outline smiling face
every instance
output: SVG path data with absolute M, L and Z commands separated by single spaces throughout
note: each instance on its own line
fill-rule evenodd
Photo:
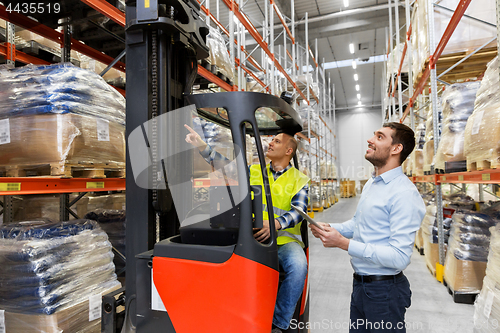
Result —
M 273 138 L 273 139 L 269 144 L 268 150 L 266 155 L 269 159 L 273 160 L 274 159 L 280 159 L 293 152 L 293 150 L 288 143 L 289 137 L 282 133 L 277 135 Z
M 374 166 L 379 168 L 386 165 L 391 155 L 391 150 L 393 147 L 393 140 L 391 135 L 394 130 L 388 127 L 382 127 L 382 128 L 374 132 L 374 136 L 368 140 L 368 148 L 365 155 L 365 159 L 374 165 Z

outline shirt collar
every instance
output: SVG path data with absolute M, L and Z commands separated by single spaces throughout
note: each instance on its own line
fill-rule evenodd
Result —
M 272 163 L 271 161 L 270 164 L 270 168 L 272 172 L 281 174 L 285 172 L 291 168 L 291 163 L 289 163 L 287 167 L 284 169 L 280 171 L 277 171 L 273 168 Z
M 385 172 L 382 174 L 376 177 L 374 172 L 372 176 L 374 180 L 374 181 L 378 181 L 381 179 L 387 184 L 394 179 L 399 176 L 403 174 L 401 166 L 395 168 Z

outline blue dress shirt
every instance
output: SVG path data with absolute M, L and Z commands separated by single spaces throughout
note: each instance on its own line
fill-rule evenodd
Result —
M 356 273 L 362 275 L 396 275 L 409 265 L 415 239 L 415 235 L 425 214 L 425 205 L 419 193 L 413 183 L 403 174 L 401 166 L 386 172 L 376 177 L 369 179 L 363 189 L 354 218 L 341 224 L 330 224 L 333 228 L 337 229 L 345 238 L 351 238 L 348 251 L 351 257 L 351 265 Z

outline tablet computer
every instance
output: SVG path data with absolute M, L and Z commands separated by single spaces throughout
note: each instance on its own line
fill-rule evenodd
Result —
M 310 223 L 317 227 L 318 228 L 324 231 L 324 228 L 316 222 L 307 214 L 299 207 L 292 205 L 290 206 L 295 209 L 302 217 Z

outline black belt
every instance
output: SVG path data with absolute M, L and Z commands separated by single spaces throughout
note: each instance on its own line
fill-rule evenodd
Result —
M 367 283 L 375 281 L 381 281 L 385 280 L 396 279 L 403 276 L 403 272 L 401 272 L 395 275 L 359 275 L 355 273 L 353 275 L 354 279 L 358 281 L 359 282 L 363 282 Z

